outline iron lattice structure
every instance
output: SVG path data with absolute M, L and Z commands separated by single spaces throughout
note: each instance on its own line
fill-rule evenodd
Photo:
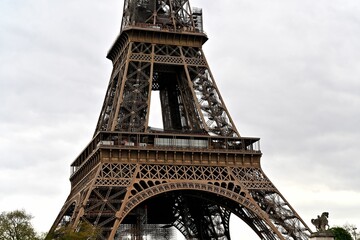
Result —
M 230 239 L 229 219 L 231 213 L 242 219 L 262 239 L 308 239 L 311 231 L 304 222 L 262 171 L 260 163 L 261 153 L 258 138 L 241 137 L 232 120 L 216 85 L 202 49 L 207 37 L 203 30 L 201 9 L 192 9 L 187 0 L 125 0 L 121 32 L 107 55 L 114 66 L 93 139 L 72 164 L 71 192 L 49 232 L 55 231 L 59 226 L 68 225 L 76 230 L 79 222 L 87 222 L 101 229 L 100 239 L 145 239 L 150 236 L 154 239 L 171 239 L 173 227 L 179 231 L 188 239 L 212 239 L 221 240 Z M 163 130 L 149 128 L 150 99 L 153 91 L 159 91 L 162 114 Z

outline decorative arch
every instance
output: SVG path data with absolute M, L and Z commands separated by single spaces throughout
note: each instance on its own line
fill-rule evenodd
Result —
M 223 207 L 243 220 L 247 224 L 261 237 L 263 237 L 258 229 L 246 218 L 252 217 L 258 219 L 258 223 L 256 226 L 262 225 L 261 226 L 262 231 L 268 231 L 268 235 L 271 236 L 277 235 L 279 239 L 283 239 L 282 235 L 278 231 L 278 230 L 271 222 L 266 214 L 246 196 L 245 192 L 235 192 L 225 188 L 222 186 L 218 186 L 211 182 L 203 183 L 198 183 L 189 181 L 177 182 L 161 182 L 157 181 L 158 184 L 134 193 L 125 201 L 118 212 L 116 213 L 117 219 L 113 227 L 113 231 L 115 231 L 119 228 L 121 223 L 130 212 L 142 203 L 151 198 L 162 194 L 174 191 L 200 191 L 212 196 L 216 196 L 216 200 L 210 202 Z M 219 197 L 225 199 L 230 201 L 217 201 Z M 270 237 L 266 239 L 275 239 L 275 237 Z

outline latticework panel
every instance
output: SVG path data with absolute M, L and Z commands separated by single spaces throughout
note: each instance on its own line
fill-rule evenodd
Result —
M 246 188 L 250 190 L 255 189 L 265 189 L 270 191 L 274 191 L 275 189 L 272 183 L 271 182 L 263 173 L 260 168 L 232 168 L 232 172 L 236 177 Z
M 102 165 L 102 168 L 97 178 L 96 179 L 95 185 L 98 186 L 123 186 L 125 187 L 130 185 L 136 166 L 135 164 L 114 164 L 106 163 Z
M 164 56 L 180 57 L 181 56 L 180 47 L 178 46 L 170 45 L 156 44 L 154 53 L 155 55 Z
M 138 53 L 147 54 L 151 54 L 152 52 L 152 44 L 143 42 L 134 42 L 131 49 L 132 53 L 136 54 Z
M 188 180 L 211 181 L 231 181 L 233 180 L 227 169 L 223 167 L 192 166 L 170 165 L 142 165 L 138 174 L 138 179 L 150 179 L 173 180 L 182 180 L 186 181 Z

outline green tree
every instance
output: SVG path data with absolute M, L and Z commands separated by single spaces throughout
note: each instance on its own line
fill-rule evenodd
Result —
M 347 223 L 344 226 L 343 224 L 343 228 L 349 232 L 353 237 L 355 240 L 359 240 L 360 234 L 359 230 L 358 232 L 357 229 L 356 225 Z
M 9 212 L 2 212 L 0 215 L 0 240 L 38 240 L 40 239 L 37 235 L 34 229 L 31 224 L 32 216 L 26 213 L 25 210 L 17 210 Z
M 334 227 L 330 229 L 334 235 L 335 240 L 353 240 L 352 236 L 351 235 L 347 230 L 342 227 Z
M 97 228 L 88 223 L 82 221 L 76 229 L 73 229 L 70 225 L 61 227 L 56 230 L 51 234 L 49 234 L 46 238 L 46 240 L 54 239 L 59 240 L 95 240 L 101 231 Z

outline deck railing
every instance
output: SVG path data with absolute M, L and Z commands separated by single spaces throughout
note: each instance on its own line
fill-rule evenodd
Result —
M 213 136 L 197 134 L 184 134 L 173 132 L 143 133 L 125 132 L 99 132 L 91 141 L 75 160 L 71 165 L 73 173 L 83 164 L 90 155 L 100 148 L 138 149 L 145 148 L 149 150 L 152 149 L 165 150 L 187 150 L 209 152 L 241 152 L 245 154 L 248 153 L 260 153 L 260 138 L 234 137 Z

